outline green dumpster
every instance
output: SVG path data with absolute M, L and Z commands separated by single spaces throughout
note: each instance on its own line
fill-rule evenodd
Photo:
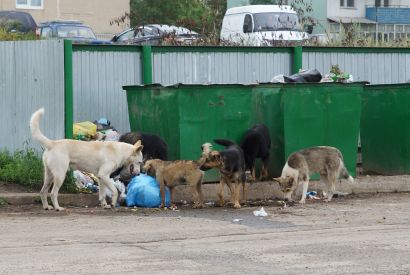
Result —
M 212 142 L 216 150 L 224 148 L 213 143 L 213 139 L 222 138 L 229 139 L 239 143 L 246 130 L 257 123 L 265 123 L 271 131 L 271 135 L 280 137 L 278 142 L 273 138 L 274 145 L 271 153 L 272 157 L 270 170 L 273 175 L 278 175 L 285 161 L 276 159 L 283 147 L 280 143 L 283 130 L 280 125 L 284 123 L 275 120 L 280 118 L 280 85 L 178 85 L 172 86 L 147 85 L 143 86 L 123 86 L 127 93 L 127 98 L 131 131 L 139 130 L 156 134 L 164 138 L 169 146 L 169 159 L 198 159 L 201 153 L 201 145 L 206 142 Z M 205 177 L 205 181 L 215 181 L 220 178 L 215 171 L 209 171 Z
M 410 126 L 406 126 L 410 118 L 410 84 L 390 84 L 386 85 L 369 85 L 365 86 L 363 94 L 361 127 L 360 131 L 362 155 L 362 162 L 363 172 L 369 174 L 380 174 L 387 175 L 406 174 L 410 172 Z
M 288 155 L 293 152 L 305 147 L 319 145 L 331 145 L 339 148 L 345 156 L 346 165 L 352 175 L 355 175 L 355 170 L 358 134 L 360 118 L 360 98 L 363 84 L 305 84 L 297 84 L 225 85 L 221 84 L 209 85 L 178 85 L 165 87 L 160 85 L 128 86 L 123 87 L 127 94 L 130 123 L 132 132 L 138 130 L 158 134 L 168 142 L 170 159 L 197 159 L 201 152 L 201 145 L 205 142 L 211 142 L 217 138 L 225 138 L 240 142 L 245 131 L 257 123 L 264 123 L 269 129 L 272 141 L 270 164 L 269 171 L 271 176 L 279 176 Z M 218 175 L 214 172 L 206 174 L 205 181 L 217 181 Z M 216 149 L 222 148 L 214 144 Z
M 360 83 L 343 84 L 339 83 L 296 83 L 283 85 L 284 107 L 284 122 L 285 154 L 287 158 L 291 153 L 306 147 L 327 145 L 338 148 L 343 154 L 346 167 L 352 176 L 356 175 L 357 152 L 361 109 L 361 96 L 364 84 Z

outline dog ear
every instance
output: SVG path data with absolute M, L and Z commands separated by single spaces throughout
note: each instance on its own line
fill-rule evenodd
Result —
M 142 151 L 142 150 L 144 146 L 142 145 L 140 140 L 139 140 L 134 144 L 135 152 L 134 150 L 135 155 Z
M 273 181 L 279 183 L 280 183 L 280 178 L 272 178 Z

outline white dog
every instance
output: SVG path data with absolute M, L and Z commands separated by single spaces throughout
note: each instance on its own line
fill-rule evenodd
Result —
M 44 182 L 40 194 L 44 210 L 50 210 L 54 208 L 47 203 L 47 193 L 53 183 L 54 183 L 51 193 L 51 199 L 55 210 L 60 211 L 65 209 L 59 206 L 57 198 L 59 190 L 64 181 L 68 168 L 92 173 L 98 177 L 100 182 L 100 190 L 99 197 L 102 207 L 107 208 L 111 208 L 107 204 L 105 198 L 106 187 L 113 193 L 111 207 L 115 208 L 118 196 L 117 190 L 110 179 L 110 174 L 119 168 L 127 169 L 131 174 L 135 175 L 139 174 L 141 165 L 143 158 L 141 152 L 143 148 L 140 141 L 132 145 L 125 143 L 110 141 L 103 142 L 99 141 L 92 141 L 88 142 L 84 141 L 63 139 L 59 140 L 51 140 L 44 136 L 39 127 L 40 119 L 44 112 L 44 108 L 41 108 L 31 115 L 30 126 L 31 132 L 34 140 L 38 141 L 45 149 L 43 154 L 44 176 Z

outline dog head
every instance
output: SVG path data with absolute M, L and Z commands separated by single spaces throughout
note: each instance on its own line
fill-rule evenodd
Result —
M 202 170 L 208 170 L 214 168 L 223 168 L 224 164 L 224 160 L 219 151 L 213 150 L 205 154 L 203 152 L 203 158 L 205 158 L 200 168 Z
M 281 191 L 286 195 L 293 192 L 296 188 L 297 186 L 296 182 L 293 177 L 289 176 L 287 176 L 285 177 L 273 178 L 273 181 L 277 182 L 279 185 Z
M 120 173 L 122 177 L 127 178 L 127 176 L 131 178 L 132 176 L 139 175 L 141 169 L 141 165 L 143 162 L 143 157 L 142 152 L 143 146 L 140 141 L 138 141 L 133 145 L 133 149 L 131 154 L 129 157 L 127 162 L 122 169 Z
M 162 165 L 163 161 L 159 159 L 152 159 L 147 161 L 146 161 L 144 165 L 142 171 L 143 169 L 143 173 L 144 172 L 152 177 L 155 177 L 158 170 Z

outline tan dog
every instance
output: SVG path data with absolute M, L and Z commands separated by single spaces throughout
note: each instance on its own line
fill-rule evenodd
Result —
M 349 174 L 344 165 L 342 153 L 337 148 L 326 146 L 317 146 L 303 149 L 299 151 L 292 153 L 289 157 L 282 171 L 282 174 L 280 178 L 274 178 L 273 180 L 279 183 L 279 185 L 286 199 L 292 201 L 291 195 L 301 182 L 303 186 L 303 191 L 300 203 L 305 203 L 309 180 L 310 175 L 314 173 L 319 173 L 322 180 L 326 183 L 328 190 L 326 201 L 331 201 L 335 190 L 336 182 L 338 178 L 343 178 L 353 182 L 353 178 Z
M 60 207 L 57 199 L 59 190 L 64 181 L 68 169 L 80 170 L 91 173 L 97 176 L 100 182 L 100 188 L 99 197 L 101 204 L 104 208 L 108 208 L 105 198 L 105 191 L 107 187 L 113 194 L 111 207 L 115 208 L 118 196 L 117 190 L 110 180 L 110 174 L 117 169 L 122 167 L 127 170 L 132 174 L 139 174 L 142 161 L 142 152 L 143 147 L 139 141 L 134 145 L 124 143 L 107 141 L 106 142 L 96 141 L 89 141 L 91 142 L 64 139 L 58 140 L 51 140 L 42 134 L 39 127 L 40 120 L 45 108 L 41 108 L 31 115 L 30 127 L 33 138 L 41 144 L 45 149 L 43 154 L 44 176 L 44 182 L 40 194 L 44 210 L 50 210 L 54 208 L 47 203 L 47 195 L 48 191 L 54 182 L 51 194 L 51 199 L 55 210 L 60 211 L 65 209 Z
M 173 202 L 174 187 L 181 185 L 189 185 L 196 197 L 194 208 L 198 208 L 203 207 L 202 180 L 203 180 L 204 172 L 200 170 L 201 163 L 196 161 L 181 160 L 173 161 L 165 161 L 158 159 L 153 159 L 146 162 L 143 168 L 144 171 L 151 176 L 156 178 L 160 186 L 161 202 L 160 208 L 165 207 L 165 186 L 170 187 L 170 197 L 171 205 L 175 206 Z

